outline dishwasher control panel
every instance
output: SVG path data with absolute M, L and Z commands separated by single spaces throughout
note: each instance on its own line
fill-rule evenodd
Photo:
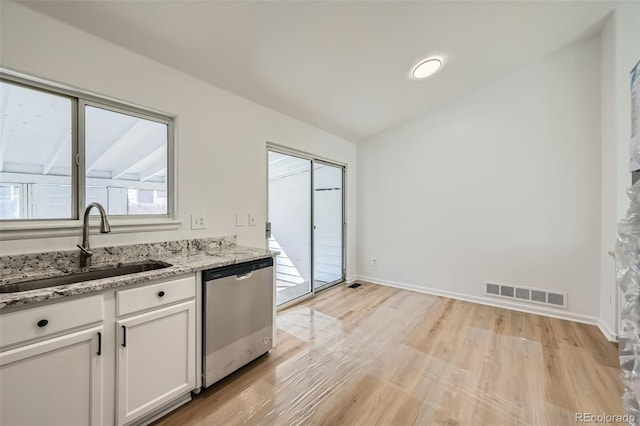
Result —
M 204 282 L 235 275 L 242 275 L 258 269 L 261 269 L 273 266 L 273 258 L 266 259 L 263 259 L 259 261 L 254 261 L 231 265 L 210 270 L 204 271 L 203 274 L 203 280 Z

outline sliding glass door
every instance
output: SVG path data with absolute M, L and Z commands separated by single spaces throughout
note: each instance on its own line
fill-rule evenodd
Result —
M 279 305 L 312 293 L 311 256 L 311 185 L 312 160 L 272 151 L 268 151 L 268 172 L 269 220 L 271 224 L 271 235 L 269 239 L 269 248 L 280 251 L 280 255 L 276 259 L 276 303 Z
M 269 148 L 268 153 L 268 211 L 271 232 L 269 238 L 269 248 L 280 251 L 280 255 L 276 258 L 276 302 L 279 306 L 300 298 L 313 294 L 316 290 L 344 281 L 344 167 L 314 159 L 310 156 Z
M 344 168 L 316 160 L 313 167 L 313 183 L 314 187 L 313 200 L 313 267 L 314 289 L 321 289 L 343 280 L 343 226 L 344 222 L 343 213 L 343 174 Z

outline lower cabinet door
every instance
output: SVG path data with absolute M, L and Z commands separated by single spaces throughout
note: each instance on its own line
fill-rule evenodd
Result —
M 95 327 L 0 353 L 0 425 L 5 426 L 23 425 L 28 426 L 51 426 L 102 425 L 102 367 L 102 327 Z
M 196 359 L 195 350 L 195 301 L 190 301 L 136 316 L 116 322 L 118 338 L 116 342 L 118 346 L 117 369 L 117 409 L 118 425 L 125 425 L 141 417 L 177 397 L 195 388 L 196 376 L 195 363 Z

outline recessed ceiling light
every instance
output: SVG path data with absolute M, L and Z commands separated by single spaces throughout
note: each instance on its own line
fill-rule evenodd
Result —
M 424 60 L 419 63 L 412 69 L 411 74 L 412 78 L 417 79 L 423 79 L 429 77 L 435 73 L 441 68 L 442 64 L 442 60 L 438 58 L 429 58 Z

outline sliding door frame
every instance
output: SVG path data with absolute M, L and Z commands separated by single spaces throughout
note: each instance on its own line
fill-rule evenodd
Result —
M 345 256 L 346 250 L 345 238 L 346 234 L 346 218 L 345 209 L 346 211 L 345 184 L 346 166 L 337 164 L 332 162 L 316 158 L 312 160 L 312 244 L 315 244 L 315 232 L 316 228 L 315 221 L 315 214 L 314 210 L 315 206 L 315 183 L 314 179 L 315 171 L 315 163 L 340 169 L 341 173 L 342 206 L 341 217 L 341 222 L 342 226 L 341 230 L 342 244 L 341 277 L 338 279 L 315 288 L 315 268 L 312 268 L 312 276 L 314 283 L 314 293 L 323 291 L 346 280 L 346 260 Z M 315 254 L 312 249 L 312 265 L 315 266 Z
M 310 203 L 311 225 L 310 229 L 311 277 L 310 282 L 311 292 L 280 305 L 276 306 L 277 310 L 284 309 L 295 304 L 299 303 L 312 297 L 317 293 L 346 281 L 346 245 L 347 241 L 346 212 L 346 164 L 327 159 L 313 154 L 298 150 L 293 149 L 267 141 L 266 148 L 266 157 L 267 217 L 267 221 L 270 222 L 269 211 L 269 152 L 273 152 L 304 159 L 311 161 L 311 169 L 310 184 L 311 198 Z M 342 170 L 342 274 L 341 278 L 316 289 L 315 282 L 315 219 L 314 215 L 315 197 L 314 166 L 317 163 L 339 168 Z

